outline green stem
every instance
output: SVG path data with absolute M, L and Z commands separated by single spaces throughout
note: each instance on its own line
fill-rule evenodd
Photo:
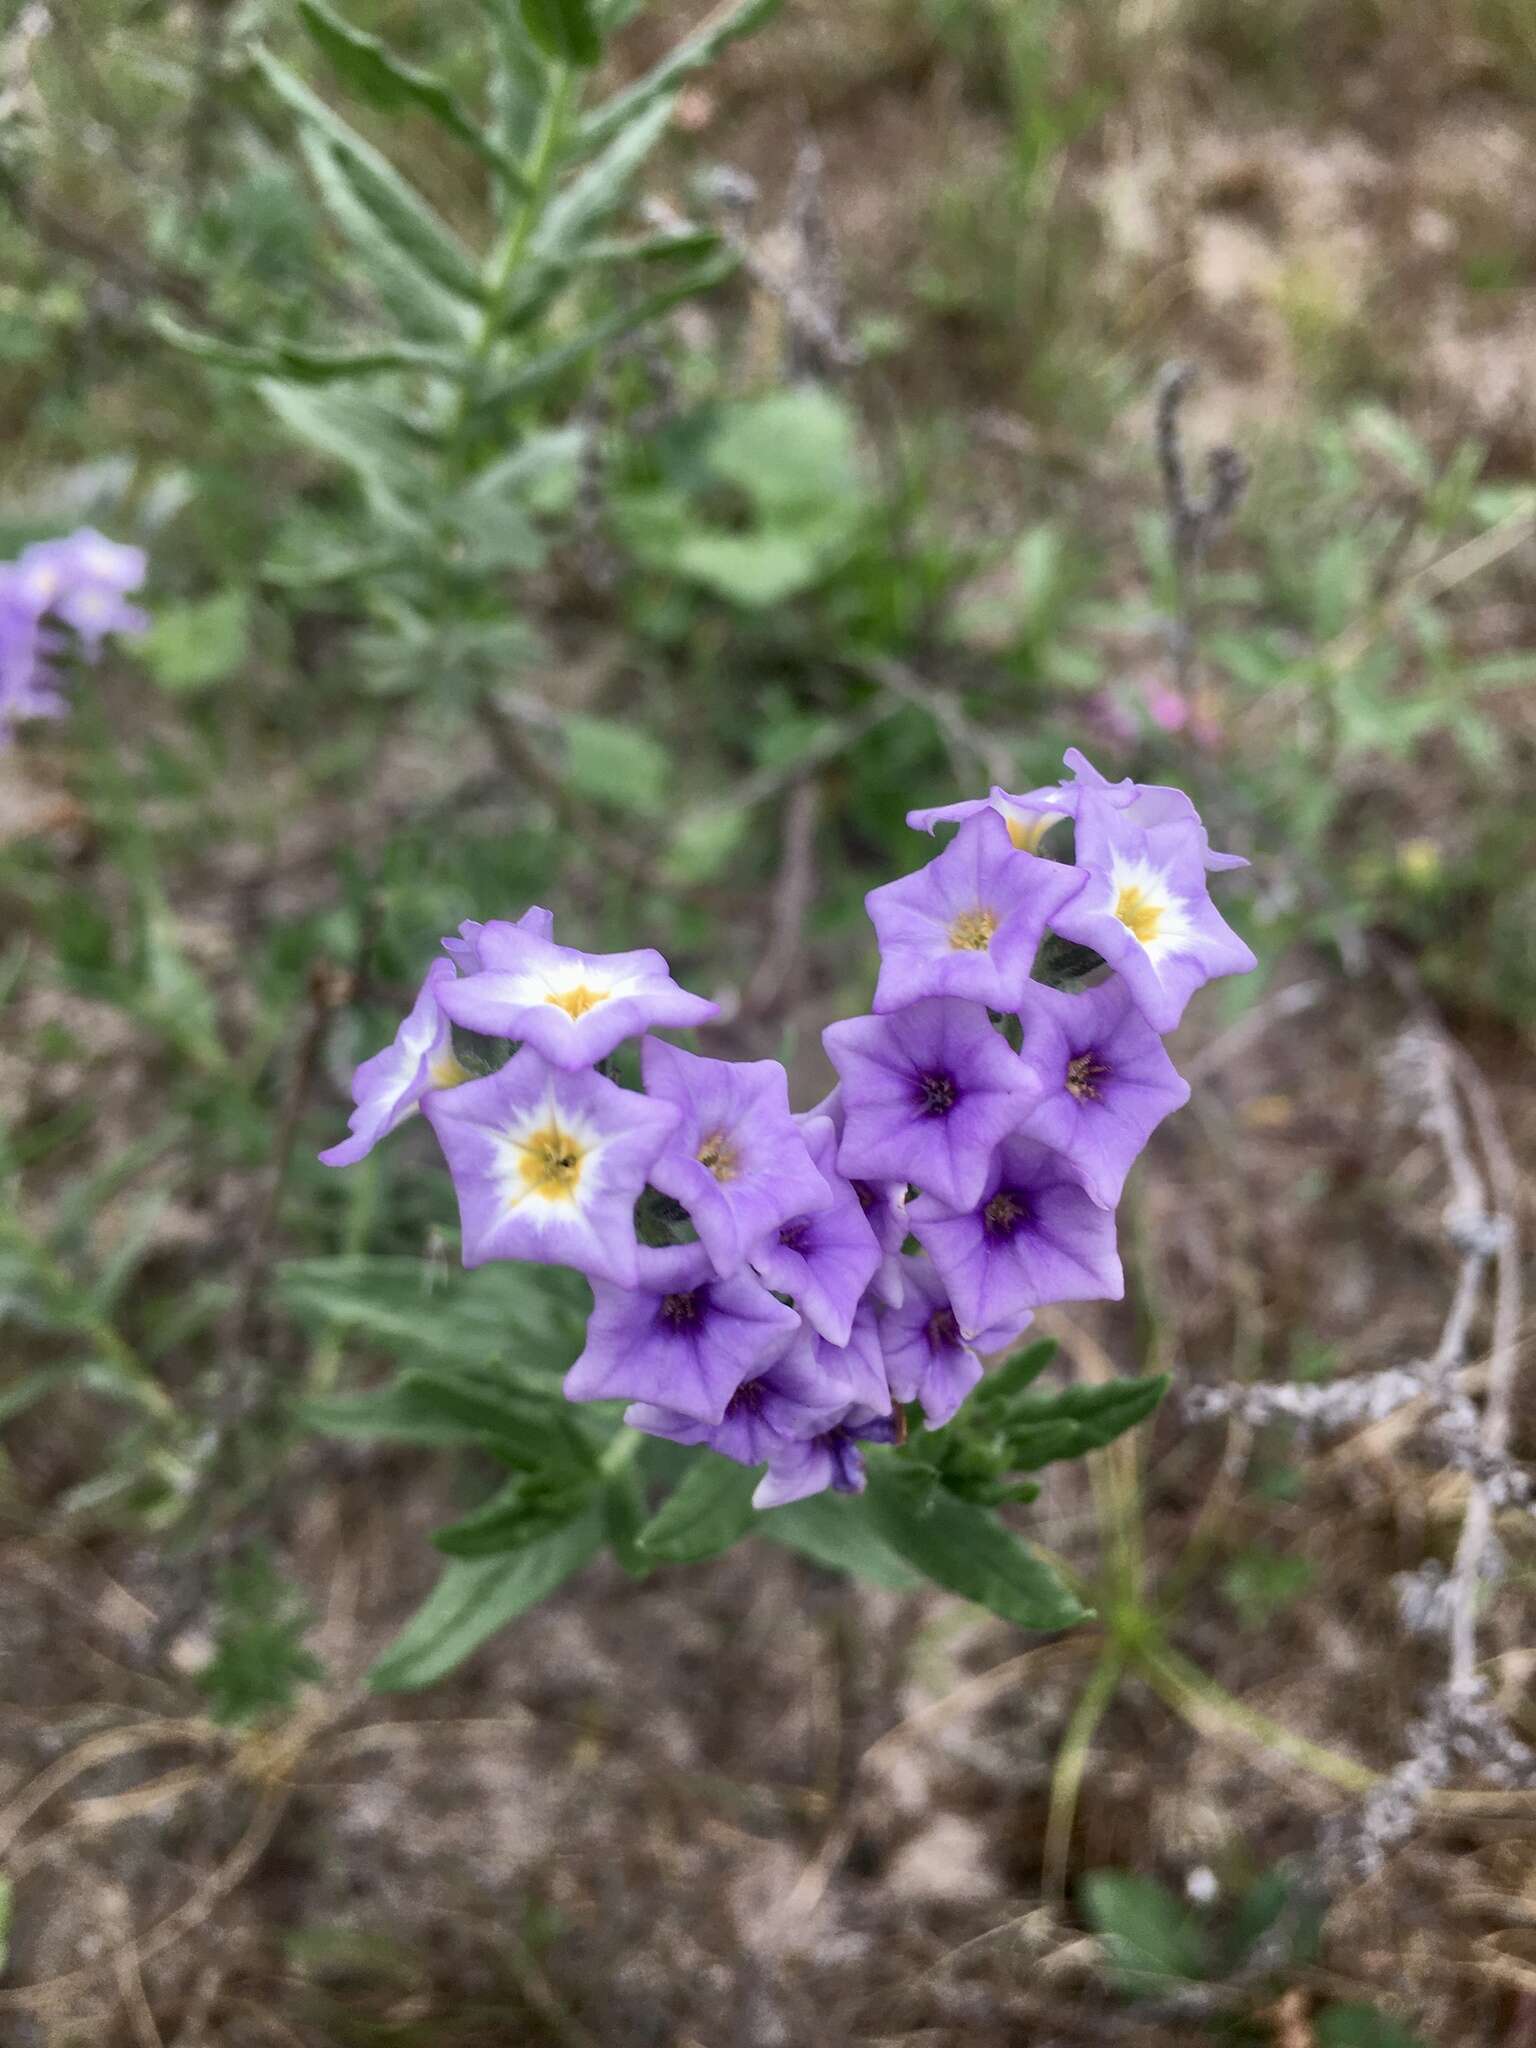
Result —
M 454 439 L 461 447 L 478 390 L 480 375 L 498 338 L 506 313 L 507 299 L 548 194 L 572 102 L 574 75 L 569 66 L 554 66 L 539 123 L 522 170 L 523 185 L 518 204 L 489 256 L 485 280 L 485 306 L 479 332 L 470 354 L 470 373 L 462 383 Z
M 1353 1795 L 1362 1797 L 1379 1783 L 1378 1773 L 1295 1733 L 1226 1692 L 1197 1667 L 1170 1648 L 1151 1642 L 1144 1645 L 1136 1661 L 1140 1672 L 1173 1707 L 1202 1732 L 1216 1732 L 1220 1723 Z
M 1078 1699 L 1067 1724 L 1053 1770 L 1042 1858 L 1042 1891 L 1048 1903 L 1064 1899 L 1072 1829 L 1094 1734 L 1114 1695 L 1125 1666 L 1120 1649 L 1109 1646 L 1101 1656 Z

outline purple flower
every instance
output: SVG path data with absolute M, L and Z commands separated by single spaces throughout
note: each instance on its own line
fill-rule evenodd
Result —
M 848 1345 L 857 1306 L 881 1265 L 883 1251 L 857 1192 L 836 1170 L 837 1133 L 829 1117 L 797 1120 L 814 1167 L 833 1194 L 830 1206 L 787 1219 L 751 1257 L 752 1268 L 770 1287 L 793 1298 L 802 1315 L 826 1339 L 836 1345 Z
M 77 633 L 88 654 L 94 657 L 107 633 L 136 634 L 146 629 L 149 620 L 138 608 L 126 603 L 127 594 L 142 587 L 148 560 L 141 549 L 111 541 L 91 528 L 83 528 L 71 535 L 39 542 L 24 549 L 15 564 L 15 577 L 26 600 L 34 605 L 38 616 L 51 613 Z
M 871 1293 L 892 1307 L 901 1300 L 902 1284 L 900 1255 L 908 1234 L 906 1215 L 908 1184 L 905 1178 L 876 1182 L 844 1176 L 873 1230 L 882 1255 L 882 1262 L 870 1286 Z M 830 1120 L 840 1141 L 845 1124 L 840 1083 L 811 1111 L 798 1114 L 795 1120 L 803 1130 L 820 1117 Z
M 1113 784 L 1075 747 L 1067 751 L 1063 759 L 1077 779 L 1076 786 L 1062 785 L 1072 798 L 1075 815 L 1078 795 L 1085 789 L 1096 791 L 1114 808 L 1124 813 L 1130 823 L 1153 834 L 1168 825 L 1197 827 L 1204 868 L 1213 872 L 1248 867 L 1248 861 L 1240 856 L 1211 851 L 1208 836 L 1194 804 L 1184 791 L 1170 786 L 1139 785 L 1127 778 Z
M 671 1106 L 647 1100 L 590 1071 L 568 1072 L 549 1065 L 535 1049 L 525 1046 L 494 1074 L 427 1097 L 423 1106 L 448 1160 L 459 1202 L 465 1266 L 503 1258 L 569 1265 L 592 1277 L 633 1287 L 639 1275 L 632 1211 L 652 1165 L 676 1124 Z
M 757 1509 L 770 1509 L 832 1489 L 844 1493 L 862 1493 L 866 1483 L 865 1463 L 857 1445 L 861 1442 L 894 1443 L 902 1426 L 899 1418 L 893 1415 L 870 1416 L 855 1406 L 839 1423 L 819 1435 L 788 1445 L 770 1457 L 768 1470 L 751 1496 Z
M 1159 1036 L 1137 1009 L 1129 985 L 1118 975 L 1083 993 L 1067 994 L 1033 982 L 1016 1008 L 1024 1023 L 1024 1056 L 1045 1080 L 1046 1092 L 1022 1127 L 1023 1133 L 1070 1157 L 1090 1196 L 1105 1209 L 1116 1206 L 1130 1167 L 1161 1120 L 1189 1100 L 1189 1086 L 1176 1071 Z
M 702 1244 L 688 1244 L 667 1248 L 640 1248 L 636 1287 L 618 1287 L 599 1279 L 593 1280 L 594 1308 L 587 1326 L 585 1349 L 565 1377 L 564 1391 L 572 1401 L 620 1398 L 653 1404 L 709 1424 L 719 1424 L 737 1387 L 786 1352 L 802 1327 L 799 1315 L 748 1275 L 716 1278 Z
M 445 993 L 444 1006 L 457 1024 L 491 1035 L 522 1040 L 567 1072 L 593 1066 L 624 1040 L 659 1026 L 692 1026 L 718 1014 L 718 1005 L 684 991 L 671 978 L 664 957 L 650 949 L 600 956 L 557 945 L 527 925 L 494 920 L 466 937 L 479 966 Z
M 987 798 L 910 811 L 905 819 L 910 827 L 932 833 L 938 823 L 961 823 L 988 811 L 996 812 L 1007 826 L 1012 845 L 1019 850 L 1036 854 L 1047 830 L 1075 812 L 1075 791 L 1068 785 L 1051 785 L 1013 796 L 994 784 Z
M 354 1074 L 352 1089 L 355 1108 L 348 1121 L 351 1136 L 317 1155 L 322 1163 L 334 1167 L 350 1166 L 366 1156 L 380 1139 L 409 1116 L 429 1091 L 454 1087 L 470 1078 L 454 1054 L 449 1022 L 440 1009 L 438 994 L 455 973 L 451 962 L 439 959 L 432 964 L 410 1011 L 390 1045 L 361 1063 Z
M 1210 899 L 1205 879 L 1204 830 L 1194 820 L 1172 821 L 1146 829 L 1132 821 L 1130 809 L 1118 809 L 1102 790 L 1084 788 L 1078 806 L 1076 858 L 1089 877 L 1081 891 L 1057 914 L 1057 933 L 1094 949 L 1123 976 L 1146 1022 L 1160 1033 L 1175 1028 L 1193 991 L 1214 977 L 1251 970 L 1257 964 L 1251 951 L 1223 921 Z
M 877 1013 L 890 1011 L 927 997 L 962 997 L 995 1009 L 1008 1009 L 1029 977 L 1045 930 L 1057 911 L 1083 886 L 1084 876 L 1077 868 L 1044 859 L 1020 859 L 1005 822 L 988 807 L 963 824 L 950 845 L 922 870 L 871 891 L 864 899 L 879 940 L 881 964 L 873 1006 Z
M 870 1302 L 861 1303 L 852 1323 L 848 1344 L 839 1346 L 806 1327 L 798 1341 L 798 1349 L 812 1361 L 820 1384 L 840 1390 L 843 1406 L 854 1405 L 870 1415 L 890 1413 L 891 1395 L 886 1373 L 876 1310 Z
M 485 928 L 481 921 L 465 920 L 460 924 L 457 936 L 446 937 L 440 942 L 463 976 L 481 972 L 482 964 L 478 942 Z M 553 914 L 546 909 L 533 906 L 515 921 L 514 929 L 530 932 L 542 940 L 553 940 Z
M 705 1445 L 743 1465 L 762 1464 L 786 1451 L 794 1442 L 820 1434 L 846 1414 L 849 1403 L 841 1380 L 829 1384 L 808 1346 L 796 1343 L 787 1353 L 752 1372 L 731 1394 L 721 1420 L 712 1424 L 663 1405 L 641 1402 L 626 1409 L 624 1420 L 630 1427 L 686 1445 Z
M 926 1193 L 912 1205 L 912 1229 L 931 1258 L 953 1307 L 962 1337 L 1016 1324 L 1023 1312 L 1043 1304 L 1086 1299 L 1119 1299 L 1124 1291 L 1122 1269 L 1116 1252 L 1114 1216 L 1092 1201 L 1067 1159 L 1032 1138 L 1012 1137 L 1000 1146 L 975 1201 L 961 1207 Z
M 1018 1128 L 1042 1090 L 1038 1076 L 1015 1055 L 978 1007 L 953 999 L 927 999 L 895 1013 L 844 1020 L 826 1028 L 822 1041 L 840 1078 L 844 1125 L 837 1161 L 843 1174 L 875 1182 L 902 1178 L 962 1209 L 977 1198 L 998 1142 Z
M 789 1111 L 786 1073 L 775 1060 L 735 1063 L 696 1056 L 660 1040 L 648 1037 L 642 1045 L 642 1070 L 647 1094 L 676 1108 L 677 1128 L 651 1173 L 653 1185 L 685 1206 L 718 1273 L 734 1273 L 784 1225 L 831 1208 L 835 1194 L 814 1164 L 805 1138 Z
M 983 1373 L 979 1354 L 962 1337 L 949 1297 L 931 1261 L 924 1256 L 904 1259 L 905 1287 L 901 1306 L 882 1315 L 879 1326 L 888 1383 L 895 1399 L 902 1403 L 920 1401 L 927 1424 L 936 1429 L 950 1420 Z
M 49 636 L 42 630 L 37 613 L 16 588 L 12 566 L 0 564 L 0 748 L 9 743 L 15 725 L 28 718 L 61 716 L 68 706 L 55 686 L 47 661 Z

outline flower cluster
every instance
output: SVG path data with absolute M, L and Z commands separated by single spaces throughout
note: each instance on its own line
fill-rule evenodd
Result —
M 71 535 L 29 545 L 14 562 L 0 564 L 0 748 L 8 744 L 16 724 L 28 718 L 61 716 L 66 707 L 56 683 L 52 660 L 64 645 L 63 627 L 72 632 L 85 654 L 94 660 L 107 634 L 137 634 L 148 625 L 144 614 L 127 600 L 143 584 L 147 562 L 142 550 L 114 542 L 85 527 Z
M 823 1040 L 838 1083 L 818 1108 L 795 1115 L 780 1064 L 703 1058 L 654 1034 L 706 1022 L 717 1006 L 680 988 L 657 952 L 591 955 L 555 943 L 550 912 L 461 927 L 429 972 L 393 1043 L 357 1069 L 350 1137 L 320 1156 L 330 1165 L 355 1162 L 419 1105 L 438 1137 L 458 1194 L 465 1264 L 507 1258 L 566 1264 L 586 1275 L 594 1298 L 583 1350 L 564 1382 L 572 1401 L 624 1399 L 629 1426 L 767 1469 L 753 1497 L 761 1508 L 864 1482 L 860 1443 L 899 1441 L 912 1402 L 932 1429 L 950 1420 L 982 1374 L 982 1358 L 1013 1343 L 1041 1304 L 1121 1295 L 1114 1214 L 1129 1168 L 1157 1123 L 1189 1097 L 1161 1042 L 1197 986 L 1254 962 L 1210 902 L 1206 872 L 1243 863 L 1212 852 L 1195 808 L 1180 791 L 1106 780 L 1074 749 L 1071 783 L 910 814 L 919 830 L 956 822 L 955 839 L 928 865 L 866 898 L 881 953 L 872 1013 L 829 1025 Z M 472 1077 L 453 1047 L 454 1025 L 518 1046 L 496 1070 Z M 1036 978 L 1044 951 L 1065 941 L 1086 984 L 1074 994 Z M 618 1086 L 604 1063 L 626 1039 L 640 1038 L 640 1090 Z M 1051 858 L 1045 836 L 1071 821 L 1073 859 Z

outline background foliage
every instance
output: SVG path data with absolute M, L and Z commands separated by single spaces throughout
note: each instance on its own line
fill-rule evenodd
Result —
M 622 1473 L 511 1569 L 484 1550 L 486 1363 L 563 1364 L 582 1303 L 552 1275 L 453 1267 L 447 1190 L 411 1137 L 352 1177 L 319 1169 L 353 1062 L 388 1030 L 441 930 L 544 900 L 601 946 L 648 942 L 731 1007 L 731 1050 L 788 1060 L 803 1104 L 821 1093 L 818 1025 L 868 995 L 864 889 L 915 861 L 908 804 L 1048 778 L 1074 739 L 1112 770 L 1183 783 L 1255 870 L 1239 919 L 1264 964 L 1258 989 L 1210 992 L 1181 1058 L 1209 1062 L 1210 1102 L 1143 1167 L 1126 1313 L 1061 1329 L 1038 1465 L 1091 1382 L 1149 1373 L 1324 1378 L 1414 1347 L 1449 1288 L 1416 1207 L 1438 1199 L 1386 1133 L 1372 1064 L 1403 1008 L 1380 963 L 1403 963 L 1494 1075 L 1519 1089 L 1536 1012 L 1530 659 L 1533 402 L 1523 332 L 1536 41 L 1521 7 L 1230 7 L 967 0 L 724 9 L 709 32 L 672 6 L 305 4 L 93 0 L 9 19 L 0 92 L 0 404 L 10 455 L 0 512 L 4 549 L 85 519 L 152 549 L 152 635 L 76 685 L 77 715 L 0 763 L 5 1513 L 22 1587 L 10 1703 L 78 1743 L 126 1708 L 220 1730 L 180 1821 L 204 1875 L 242 1850 L 205 1801 L 226 1781 L 266 1786 L 278 1840 L 339 1839 L 293 1806 L 300 1761 L 357 1733 L 356 1683 L 427 1684 L 616 1535 L 634 1566 L 705 1558 L 743 1517 L 728 1488 L 650 1523 Z M 1328 1465 L 1278 1427 L 1227 1453 L 1168 1414 L 1146 1456 L 1120 1443 L 1024 1511 L 1099 1615 L 1092 1677 L 1036 1665 L 977 1738 L 865 1812 L 864 1749 L 1022 1647 L 959 1605 L 921 1601 L 872 1499 L 856 1541 L 815 1505 L 770 1516 L 782 1539 L 654 1590 L 583 1579 L 556 1610 L 607 1645 L 573 1664 L 532 1616 L 479 1655 L 449 1716 L 535 1715 L 526 1756 L 568 1780 L 591 1750 L 603 1788 L 591 1847 L 682 1903 L 718 1878 L 671 1856 L 667 1757 L 643 1752 L 644 1799 L 606 1773 L 629 1738 L 613 1707 L 651 1653 L 608 1618 L 639 1600 L 679 1638 L 646 1698 L 656 1718 L 721 1703 L 676 1749 L 729 1828 L 832 1885 L 825 1909 L 900 1955 L 839 1987 L 837 2012 L 933 2025 L 1015 2025 L 1043 1951 L 1068 2024 L 1326 2043 L 1491 2038 L 1527 2000 L 1499 1912 L 1448 1934 L 1433 1848 L 1382 1897 L 1288 1902 L 1277 1875 L 1311 1795 L 1217 1761 L 1234 1711 L 1389 1768 L 1421 1677 L 1387 1590 L 1446 1510 L 1389 1445 Z M 271 1874 L 206 1901 L 232 1945 L 212 2038 L 277 1985 L 299 2039 L 618 2039 L 647 1999 L 659 2025 L 755 2038 L 755 1991 L 699 1989 L 663 1919 L 645 1999 L 621 1988 L 627 1922 L 544 1856 L 486 1873 L 451 1833 L 414 1917 L 363 1828 L 361 1904 Z M 1169 622 L 1187 610 L 1160 505 L 1145 402 L 1161 360 L 1201 361 L 1192 442 L 1239 441 L 1255 480 L 1200 585 L 1198 664 L 1180 664 Z M 186 1894 L 163 1812 L 127 1835 L 128 1874 L 61 1839 L 80 1914 L 56 1906 L 47 1854 L 16 1869 L 21 1983 L 68 1971 L 126 1881 L 141 1930 Z M 191 2040 L 203 1930 L 141 1966 L 152 2024 Z M 442 1812 L 441 1790 L 513 1807 L 514 1782 L 467 1794 L 431 1730 L 390 1825 Z M 1384 1651 L 1361 1727 L 1287 1685 L 1297 1665 L 1346 1681 L 1362 1638 Z M 135 1995 L 112 1973 L 17 2024 L 137 2027 Z M 831 1995 L 801 1948 L 780 1993 L 791 2026 Z M 1496 1898 L 1521 1897 L 1529 1862 L 1479 1841 Z M 496 1926 L 453 1922 L 465 1881 L 495 1890 Z M 780 1696 L 809 1731 L 777 1749 L 758 1723 Z M 736 1639 L 753 1602 L 782 1656 Z M 1181 1894 L 1206 1865 L 1222 1888 L 1211 1908 Z M 1178 1746 L 1176 1796 L 1145 1767 Z M 487 37 L 513 56 L 491 95 Z

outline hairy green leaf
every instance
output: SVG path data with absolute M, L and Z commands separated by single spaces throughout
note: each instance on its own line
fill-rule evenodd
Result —
M 665 1562 L 681 1563 L 704 1559 L 728 1548 L 746 1532 L 754 1520 L 750 1499 L 759 1474 L 729 1459 L 707 1453 L 696 1459 L 678 1486 L 638 1534 L 642 1548 Z
M 424 113 L 494 167 L 519 189 L 523 182 L 515 165 L 469 118 L 454 95 L 441 80 L 403 61 L 380 39 L 352 25 L 319 0 L 298 0 L 299 13 L 307 30 L 343 78 L 366 102 L 389 114 L 410 108 Z
M 509 1555 L 448 1563 L 430 1597 L 371 1669 L 368 1683 L 378 1691 L 407 1690 L 427 1686 L 454 1669 L 502 1627 L 543 1599 L 590 1560 L 603 1541 L 604 1527 L 601 1509 L 594 1503 L 570 1522 Z
M 1034 1470 L 1052 1462 L 1078 1457 L 1107 1444 L 1148 1416 L 1167 1390 L 1167 1375 L 1068 1387 L 1053 1395 L 1019 1398 L 1006 1405 L 999 1419 L 1014 1469 Z
M 558 62 L 586 68 L 596 65 L 602 56 L 602 42 L 590 0 L 518 0 L 522 20 L 531 39 L 546 55 Z
M 1087 1873 L 1081 1884 L 1083 1910 L 1127 1987 L 1150 1991 L 1168 1980 L 1200 1980 L 1206 1973 L 1208 1960 L 1203 1932 L 1196 1918 L 1177 1896 L 1156 1880 L 1120 1870 Z
M 657 98 L 671 92 L 687 76 L 710 63 L 727 44 L 756 30 L 777 12 L 783 0 L 729 0 L 638 80 L 586 116 L 578 132 L 579 145 L 589 149 L 602 146 L 644 113 Z
M 874 1526 L 890 1547 L 940 1585 L 1029 1630 L 1065 1629 L 1086 1618 L 1086 1610 L 1052 1569 L 998 1521 L 993 1512 L 960 1499 L 936 1482 L 931 1474 L 889 1459 L 878 1462 L 871 1458 L 867 1499 Z
M 265 50 L 258 47 L 254 56 L 266 79 L 295 114 L 328 145 L 333 158 L 363 208 L 404 259 L 448 291 L 473 304 L 480 303 L 481 285 L 474 263 L 458 239 L 425 200 L 376 149 L 329 108 L 296 74 Z
M 251 345 L 235 344 L 191 330 L 158 308 L 150 312 L 150 323 L 167 342 L 211 366 L 250 376 L 273 376 L 300 384 L 324 384 L 414 370 L 427 370 L 440 374 L 453 374 L 460 359 L 448 351 L 398 343 L 372 348 L 321 348 L 291 344 L 277 339 Z
M 866 1497 L 828 1492 L 756 1515 L 752 1531 L 801 1553 L 827 1568 L 838 1570 L 893 1590 L 913 1590 L 925 1583 L 925 1574 L 909 1566 L 875 1529 Z

